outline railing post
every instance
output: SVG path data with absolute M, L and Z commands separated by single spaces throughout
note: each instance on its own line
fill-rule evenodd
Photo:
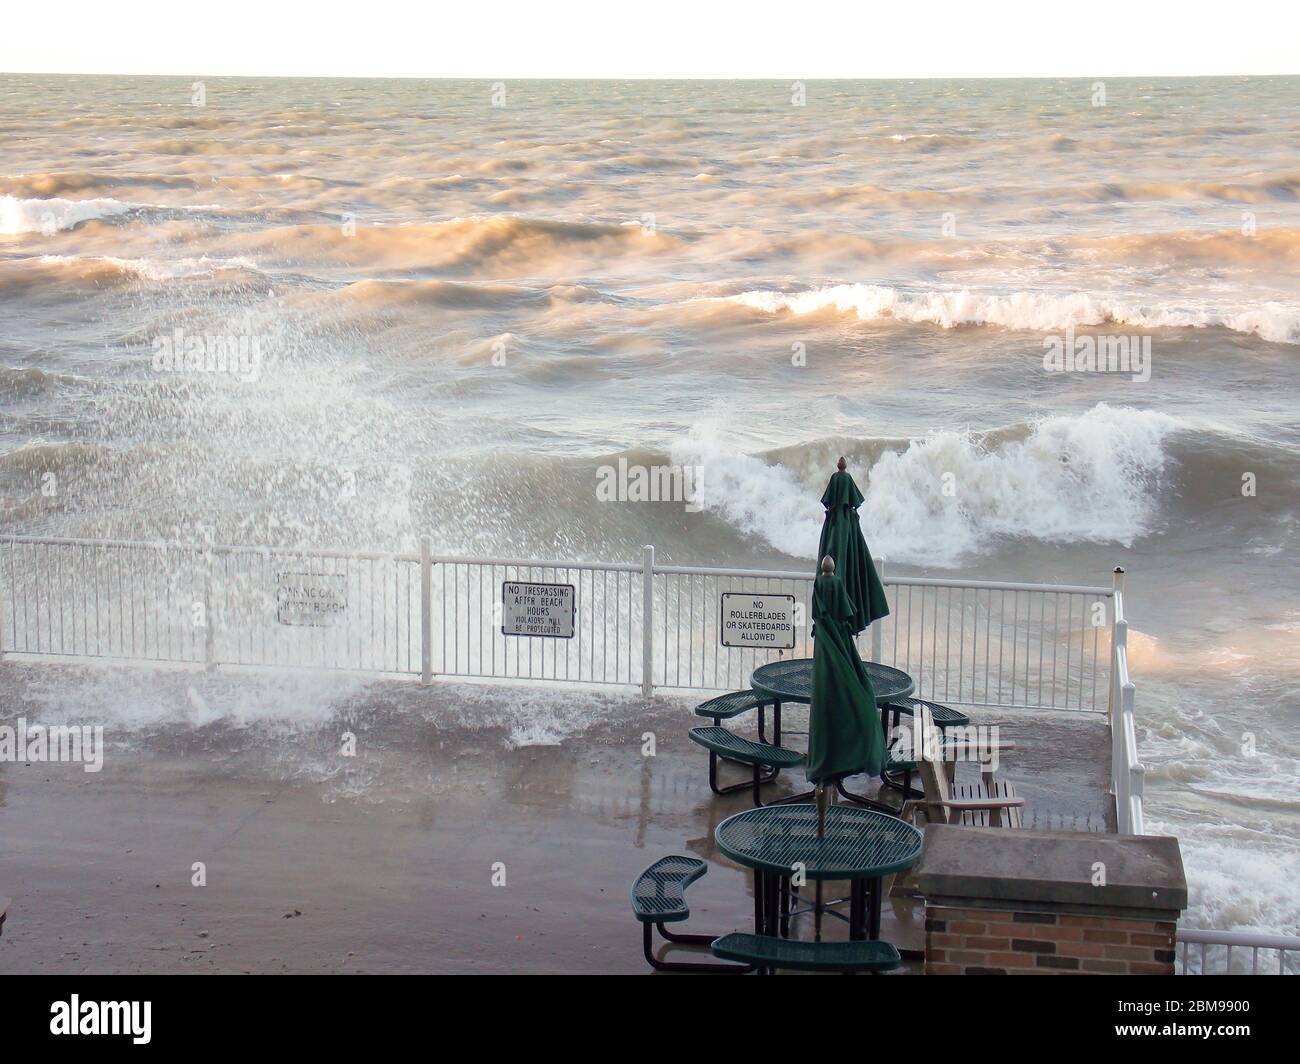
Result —
M 1127 736 L 1132 735 L 1136 759 L 1126 765 L 1129 774 L 1126 787 L 1127 797 L 1127 806 L 1128 834 L 1144 834 L 1143 806 L 1145 766 L 1138 758 L 1136 750 L 1137 736 L 1135 714 L 1135 686 L 1131 681 L 1125 684 L 1121 692 L 1126 754 L 1128 749 Z
M 642 567 L 643 587 L 642 620 L 643 653 L 642 668 L 642 692 L 645 697 L 650 697 L 653 692 L 653 581 L 655 550 L 654 545 L 644 545 L 643 550 L 643 563 Z
M 432 677 L 432 592 L 431 576 L 432 572 L 431 545 L 429 536 L 425 535 L 420 538 L 421 623 L 421 683 L 426 685 L 431 683 Z
M 883 664 L 883 623 L 880 619 L 871 625 L 871 660 Z M 885 580 L 884 572 L 885 560 L 882 556 L 878 561 L 877 570 L 883 587 Z
M 1123 596 L 1125 569 L 1117 565 L 1113 571 L 1113 590 L 1111 612 L 1112 633 L 1111 674 L 1108 689 L 1108 720 L 1111 733 L 1111 792 L 1115 802 L 1117 832 L 1124 834 L 1132 834 L 1130 795 L 1132 776 L 1127 758 L 1126 725 L 1124 710 L 1125 695 L 1119 672 L 1119 658 L 1122 650 L 1127 663 L 1127 619 L 1123 617 Z
M 1110 706 L 1108 716 L 1112 742 L 1112 788 L 1118 797 L 1122 789 L 1119 780 L 1122 772 L 1123 752 L 1123 695 L 1119 671 L 1119 660 L 1121 651 L 1125 651 L 1125 661 L 1127 648 L 1127 620 L 1115 620 L 1112 627 L 1112 672 L 1110 686 Z
M 1119 623 L 1124 585 L 1125 571 L 1122 567 L 1116 566 L 1113 571 L 1113 591 L 1110 608 L 1112 641 L 1111 654 L 1111 673 L 1108 688 L 1108 719 L 1113 727 L 1116 719 L 1117 661 L 1117 649 L 1119 645 Z

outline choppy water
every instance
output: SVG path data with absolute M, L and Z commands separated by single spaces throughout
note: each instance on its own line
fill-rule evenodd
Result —
M 806 565 L 816 548 L 820 490 L 836 456 L 847 455 L 868 497 L 862 516 L 872 548 L 902 570 L 1101 583 L 1116 563 L 1127 567 L 1151 820 L 1181 836 L 1195 891 L 1193 922 L 1297 928 L 1297 583 L 1295 563 L 1300 480 L 1300 159 L 1300 79 L 1110 80 L 1100 107 L 1091 81 L 809 83 L 802 108 L 781 83 L 506 83 L 439 82 L 207 80 L 201 108 L 188 81 L 0 76 L 0 487 L 5 531 L 193 538 L 389 547 L 429 531 L 441 549 L 628 559 L 648 540 L 673 561 Z M 700 506 L 598 502 L 597 469 L 622 456 L 632 463 L 701 466 Z M 1073 334 L 1150 338 L 1150 375 L 1046 372 L 1044 339 Z M 201 337 L 233 345 L 238 372 L 159 371 L 159 344 Z

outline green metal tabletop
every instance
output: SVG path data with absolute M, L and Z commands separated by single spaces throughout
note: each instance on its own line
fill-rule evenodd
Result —
M 807 879 L 842 880 L 872 878 L 909 868 L 921 857 L 922 832 L 894 816 L 855 806 L 832 806 L 826 810 L 824 837 L 818 839 L 816 806 L 807 803 L 771 805 L 748 810 L 724 820 L 715 830 L 715 839 L 721 852 L 739 864 L 766 872 L 789 874 L 797 863 L 803 865 Z
M 799 658 L 774 661 L 755 668 L 751 678 L 751 685 L 757 691 L 779 701 L 786 702 L 810 703 L 813 678 L 813 658 Z M 900 670 L 873 662 L 863 662 L 864 666 L 872 682 L 878 706 L 909 696 L 914 688 L 914 682 L 908 674 Z

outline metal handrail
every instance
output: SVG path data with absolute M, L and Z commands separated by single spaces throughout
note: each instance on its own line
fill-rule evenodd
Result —
M 1081 594 L 1107 598 L 1114 594 L 1114 589 L 1102 586 L 954 579 L 891 576 L 882 577 L 882 583 L 889 586 L 905 586 L 1031 592 L 1047 591 L 1062 594 Z M 710 576 L 722 576 L 740 578 L 813 581 L 816 575 L 809 571 L 796 571 L 665 565 L 655 565 L 654 574 Z M 877 558 L 877 567 L 882 563 Z
M 731 673 L 753 667 L 753 655 L 731 648 L 725 654 L 725 676 L 715 646 L 711 666 L 707 662 L 709 639 L 717 625 L 702 618 L 717 611 L 699 597 L 707 592 L 693 583 L 735 591 L 747 583 L 789 584 L 800 598 L 801 616 L 807 617 L 813 572 L 657 564 L 652 546 L 645 548 L 639 563 L 434 554 L 429 537 L 420 537 L 418 552 L 358 550 L 303 546 L 254 546 L 197 542 L 140 541 L 16 535 L 0 537 L 0 545 L 42 547 L 52 551 L 116 551 L 140 556 L 150 551 L 167 551 L 190 557 L 198 564 L 194 593 L 207 608 L 229 602 L 220 586 L 230 578 L 220 567 L 224 560 L 285 558 L 350 563 L 409 566 L 408 575 L 377 576 L 370 569 L 364 589 L 358 584 L 359 601 L 378 588 L 395 600 L 379 602 L 390 637 L 401 627 L 401 646 L 384 644 L 383 656 L 391 650 L 404 658 L 398 672 L 417 672 L 426 683 L 436 674 L 532 679 L 567 679 L 639 684 L 648 695 L 657 687 L 712 688 L 744 681 Z M 1098 640 L 1080 643 L 1074 622 L 1083 606 L 1072 598 L 1100 601 L 1117 598 L 1117 589 L 1081 584 L 1058 584 L 900 576 L 885 572 L 884 559 L 878 559 L 879 574 L 896 601 L 891 634 L 912 661 L 914 634 L 918 666 L 943 676 L 942 694 L 961 704 L 1007 708 L 1084 709 L 1092 677 L 1091 709 L 1096 707 L 1098 684 Z M 587 583 L 588 602 L 578 604 L 589 620 L 587 640 L 575 656 L 586 654 L 586 674 L 581 660 L 574 662 L 578 676 L 560 660 L 560 675 L 533 674 L 533 650 L 529 650 L 527 676 L 497 671 L 497 658 L 491 654 L 493 625 L 485 619 L 484 587 L 492 585 L 492 569 L 550 571 L 624 578 L 613 586 Z M 68 654 L 63 638 L 63 606 L 42 601 L 32 603 L 38 653 L 60 657 Z M 226 649 L 216 644 L 216 628 L 208 626 L 201 649 L 186 644 L 181 660 L 208 663 L 257 664 L 256 660 L 227 661 Z M 99 655 L 99 584 L 95 583 L 93 624 L 74 612 L 71 656 L 78 657 L 77 625 L 84 642 L 92 636 Z M 169 648 L 159 660 L 170 660 L 173 618 L 161 621 L 141 607 L 142 641 L 147 646 L 152 623 L 155 644 L 161 633 Z M 589 625 L 597 614 L 596 597 L 610 610 L 609 646 Z M 138 569 L 128 573 L 127 618 L 134 626 L 137 577 L 147 590 L 147 581 Z M 137 652 L 135 627 L 131 627 L 129 652 L 110 651 L 110 655 L 124 660 L 154 660 L 150 651 Z M 448 654 L 459 660 L 462 648 L 482 660 L 472 671 L 445 667 Z M 883 662 L 884 622 L 871 627 L 870 654 Z M 1019 615 L 1021 595 L 1039 603 L 1036 621 L 1028 604 L 1023 619 Z M 249 660 L 268 651 L 264 632 L 260 650 L 251 642 L 246 646 Z M 1064 705 L 1057 704 L 1058 657 L 1064 683 Z M 984 691 L 978 690 L 976 668 L 982 648 Z M 432 642 L 442 632 L 442 662 L 436 660 Z M 323 659 L 329 653 L 323 636 L 317 641 L 315 654 Z M 999 646 L 995 663 L 990 653 L 989 634 L 994 633 Z M 390 615 L 400 594 L 404 602 L 400 616 Z M 46 647 L 40 647 L 40 622 L 47 626 Z M 119 573 L 117 595 L 120 620 L 123 589 Z M 414 667 L 414 638 L 419 640 L 419 667 Z M 365 648 L 358 642 L 347 653 L 360 655 Z M 1058 604 L 1065 606 L 1064 627 L 1060 627 Z M 1031 652 L 1037 654 L 1037 672 L 1032 675 Z M 692 638 L 698 643 L 694 658 L 688 651 Z M 52 616 L 59 628 L 57 635 L 48 629 Z M 28 625 L 27 602 L 23 605 L 23 626 Z M 555 663 L 555 653 L 537 659 Z M 1062 632 L 1066 633 L 1059 643 L 1047 643 Z M 29 653 L 25 644 L 9 652 Z M 455 629 L 464 622 L 471 626 L 466 632 Z M 298 632 L 294 642 L 302 645 L 305 637 Z M 689 614 L 691 631 L 681 627 Z M 950 679 L 958 689 L 949 697 Z M 111 643 L 112 625 L 104 631 Z M 972 614 L 965 613 L 969 594 Z M 981 599 L 987 613 L 980 619 Z M 912 622 L 919 606 L 919 625 Z M 373 620 L 376 602 L 369 603 Z M 600 662 L 590 655 L 599 649 Z M 0 615 L 0 632 L 7 619 Z M 183 631 L 175 636 L 184 643 Z
M 290 547 L 213 544 L 160 540 L 139 541 L 74 537 L 48 537 L 24 535 L 2 535 L 0 543 L 195 551 L 200 553 L 293 556 L 308 555 L 325 558 L 419 562 L 422 554 L 415 552 L 361 550 L 308 546 Z M 886 585 L 1094 595 L 1103 598 L 1113 597 L 1116 589 L 1097 585 L 1086 585 L 891 576 L 882 579 Z M 430 559 L 433 564 L 470 564 L 533 568 L 578 568 L 625 572 L 642 572 L 643 565 L 589 560 L 540 559 L 433 554 Z M 654 574 L 717 576 L 782 580 L 815 580 L 812 572 L 701 566 L 655 565 Z
M 642 566 L 630 563 L 615 563 L 591 561 L 520 559 L 441 555 L 431 555 L 432 564 L 457 564 L 520 568 L 583 569 L 601 571 L 636 573 L 642 572 Z
M 1112 661 L 1109 715 L 1112 744 L 1112 793 L 1115 801 L 1117 828 L 1121 834 L 1145 834 L 1143 800 L 1146 769 L 1138 754 L 1135 714 L 1136 687 L 1130 677 L 1127 640 L 1129 627 L 1124 611 L 1123 593 L 1125 572 L 1121 566 L 1114 570 Z
M 1176 941 L 1182 948 L 1182 964 L 1183 974 L 1188 974 L 1188 964 L 1191 945 L 1199 945 L 1200 975 L 1208 974 L 1209 948 L 1213 946 L 1225 946 L 1226 952 L 1223 969 L 1224 973 L 1231 973 L 1232 949 L 1251 949 L 1251 974 L 1259 974 L 1259 951 L 1263 950 L 1276 952 L 1278 961 L 1278 974 L 1285 974 L 1287 955 L 1293 953 L 1300 954 L 1300 937 L 1268 933 L 1233 931 L 1210 929 L 1179 929 L 1176 933 Z

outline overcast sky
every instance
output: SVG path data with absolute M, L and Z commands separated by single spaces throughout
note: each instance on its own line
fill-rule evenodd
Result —
M 984 0 L 898 0 L 746 0 L 484 0 L 448 5 L 436 0 L 319 0 L 309 3 L 268 0 L 64 0 L 54 5 L 15 0 L 0 18 L 0 71 L 213 75 L 456 77 L 731 77 L 814 78 L 1027 77 L 1300 73 L 1300 4 L 1293 0 L 1146 2 L 1139 0 Z

